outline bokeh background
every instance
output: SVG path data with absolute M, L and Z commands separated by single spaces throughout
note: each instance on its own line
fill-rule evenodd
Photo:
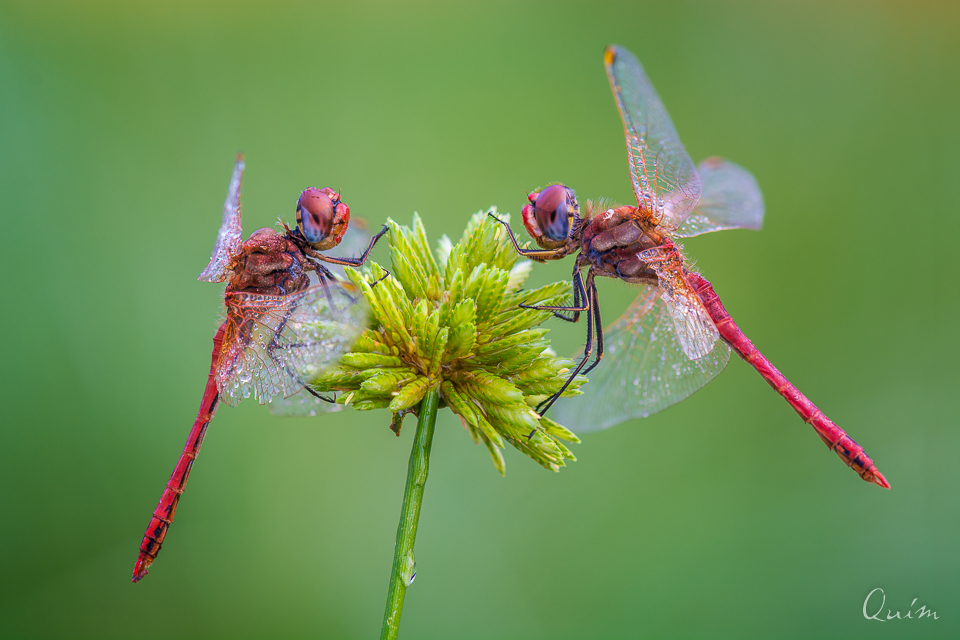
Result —
M 618 41 L 643 60 L 694 160 L 720 153 L 753 170 L 766 196 L 766 228 L 698 236 L 685 244 L 749 337 L 812 399 L 867 448 L 894 486 L 889 492 L 864 483 L 842 465 L 749 367 L 739 361 L 692 399 L 653 417 L 585 437 L 575 463 L 555 476 L 510 449 L 504 479 L 448 412 L 440 415 L 417 545 L 418 578 L 407 594 L 401 633 L 407 638 L 770 637 L 956 637 L 960 631 L 960 453 L 958 251 L 960 228 L 960 17 L 957 3 L 751 3 L 229 4 L 101 2 L 0 4 L 0 200 L 4 291 L 0 399 L 0 635 L 7 637 L 371 637 L 379 633 L 413 425 L 394 437 L 385 412 L 281 420 L 251 401 L 217 414 L 163 553 L 146 581 L 129 582 L 140 538 L 194 418 L 206 375 L 218 312 L 218 288 L 195 279 L 209 257 L 235 152 L 245 152 L 244 213 L 246 232 L 292 217 L 298 191 L 312 185 L 340 188 L 355 214 L 377 226 L 387 215 L 405 223 L 419 210 L 432 237 L 458 237 L 469 214 L 491 205 L 517 213 L 528 190 L 561 179 L 587 197 L 631 198 L 622 133 L 601 64 L 603 46 Z M 941 619 L 868 621 L 861 611 L 867 593 L 883 587 L 888 610 L 935 609 Z M 605 316 L 613 320 L 632 299 L 627 287 L 605 281 L 600 293 Z M 559 352 L 575 352 L 586 328 L 554 324 Z M 569 276 L 569 263 L 538 267 L 533 284 Z

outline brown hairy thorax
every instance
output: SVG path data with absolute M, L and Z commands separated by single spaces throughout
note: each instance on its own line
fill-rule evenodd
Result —
M 264 228 L 253 233 L 242 245 L 240 254 L 236 258 L 232 276 L 227 287 L 227 292 L 243 292 L 267 295 L 285 295 L 301 291 L 309 286 L 309 278 L 305 270 L 306 258 L 297 244 L 270 228 Z
M 588 201 L 583 231 L 580 240 L 581 255 L 578 259 L 579 266 L 596 266 L 599 275 L 625 279 L 629 281 L 656 283 L 656 273 L 639 254 L 645 250 L 664 245 L 666 238 L 644 211 L 629 205 L 601 209 Z

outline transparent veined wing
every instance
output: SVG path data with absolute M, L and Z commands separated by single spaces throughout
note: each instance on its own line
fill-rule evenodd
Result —
M 210 282 L 225 282 L 231 274 L 229 267 L 234 257 L 239 254 L 242 243 L 242 233 L 240 199 L 240 193 L 242 174 L 245 166 L 242 157 L 238 155 L 228 188 L 228 193 L 223 206 L 222 221 L 209 263 L 199 276 L 198 280 Z
M 688 358 L 678 340 L 673 316 L 661 296 L 660 288 L 641 284 L 641 293 L 622 316 L 604 332 L 605 357 L 589 375 L 589 382 L 582 387 L 583 395 L 559 399 L 555 406 L 555 420 L 577 433 L 601 430 L 633 418 L 647 417 L 685 399 L 705 385 L 724 369 L 730 357 L 730 348 L 720 340 L 709 354 L 697 360 Z
M 351 285 L 332 282 L 325 285 L 315 285 L 295 294 L 280 296 L 235 292 L 225 294 L 228 324 L 216 373 L 216 379 L 221 398 L 226 404 L 236 405 L 244 398 L 253 396 L 262 404 L 269 402 L 275 397 L 290 397 L 303 391 L 304 385 L 316 378 L 323 370 L 335 364 L 367 326 L 367 306 L 359 291 Z
M 667 231 L 678 227 L 693 209 L 701 196 L 701 183 L 695 165 L 680 141 L 678 134 L 660 98 L 637 58 L 630 51 L 612 44 L 605 51 L 604 62 L 610 84 L 624 127 L 632 182 L 639 206 L 654 213 L 658 221 Z
M 703 358 L 712 352 L 720 337 L 717 328 L 701 300 L 686 279 L 680 255 L 675 247 L 657 247 L 642 251 L 638 255 L 656 272 L 658 279 L 658 287 L 665 307 L 673 320 L 678 342 L 686 356 L 692 360 Z
M 345 405 L 328 402 L 312 394 L 305 389 L 285 398 L 279 397 L 273 398 L 268 405 L 270 413 L 278 416 L 301 417 L 309 417 L 324 413 L 336 412 L 343 409 Z M 332 400 L 335 394 L 321 394 Z
M 690 237 L 713 231 L 738 228 L 758 230 L 762 227 L 764 212 L 764 204 L 761 192 L 754 176 L 744 168 L 724 158 L 712 157 L 701 162 L 698 168 L 702 183 L 703 193 L 694 210 L 671 235 L 682 237 Z

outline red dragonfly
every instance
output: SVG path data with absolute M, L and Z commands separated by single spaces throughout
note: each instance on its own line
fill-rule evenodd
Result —
M 318 253 L 337 246 L 346 235 L 350 219 L 349 208 L 331 188 L 304 190 L 297 203 L 296 227 L 281 234 L 270 228 L 258 229 L 243 243 L 242 238 L 240 188 L 244 162 L 238 157 L 224 204 L 222 224 L 208 265 L 197 279 L 203 281 L 228 283 L 224 292 L 225 319 L 214 335 L 211 366 L 201 405 L 185 446 L 144 535 L 133 574 L 133 583 L 142 579 L 159 552 L 206 431 L 220 402 L 235 406 L 244 398 L 254 396 L 261 404 L 273 401 L 278 413 L 310 415 L 338 406 L 309 387 L 306 382 L 345 352 L 365 327 L 366 309 L 356 293 L 323 264 L 361 266 L 378 239 L 388 230 L 386 226 L 368 243 L 360 258 L 334 258 Z M 310 272 L 315 273 L 320 283 L 311 286 Z
M 574 303 L 571 307 L 535 306 L 573 323 L 585 312 L 588 335 L 583 360 L 574 368 L 564 390 L 575 375 L 588 372 L 598 365 L 607 345 L 608 362 L 593 375 L 581 398 L 564 398 L 558 406 L 562 422 L 576 431 L 600 430 L 634 417 L 646 417 L 688 397 L 718 374 L 728 362 L 731 349 L 749 363 L 816 431 L 825 444 L 865 480 L 889 489 L 889 484 L 862 448 L 817 408 L 754 347 L 725 310 L 709 282 L 689 267 L 675 238 L 734 228 L 761 229 L 764 210 L 761 193 L 753 176 L 743 168 L 723 158 L 709 158 L 696 167 L 680 141 L 673 124 L 641 64 L 628 50 L 610 45 L 603 54 L 606 71 L 625 130 L 630 173 L 638 206 L 611 206 L 588 202 L 582 216 L 574 191 L 560 183 L 530 194 L 522 213 L 523 224 L 541 249 L 521 249 L 509 225 L 505 225 L 518 252 L 537 261 L 559 259 L 579 251 L 573 273 Z M 620 319 L 603 334 L 595 277 L 617 278 L 639 286 L 640 294 Z M 563 389 L 537 407 L 541 415 L 558 399 Z M 587 366 L 593 352 L 595 335 L 597 348 L 595 360 Z M 585 280 L 581 273 L 582 267 L 590 267 Z

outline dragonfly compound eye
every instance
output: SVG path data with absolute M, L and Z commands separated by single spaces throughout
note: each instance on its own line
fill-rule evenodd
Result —
M 566 239 L 570 229 L 571 218 L 578 214 L 578 205 L 573 191 L 562 184 L 557 184 L 546 188 L 539 194 L 534 205 L 534 214 L 538 225 L 545 236 L 554 241 L 561 241 Z
M 324 240 L 330 233 L 334 223 L 335 213 L 335 205 L 328 195 L 319 189 L 311 188 L 302 192 L 297 204 L 296 218 L 298 227 L 308 243 L 317 244 Z

